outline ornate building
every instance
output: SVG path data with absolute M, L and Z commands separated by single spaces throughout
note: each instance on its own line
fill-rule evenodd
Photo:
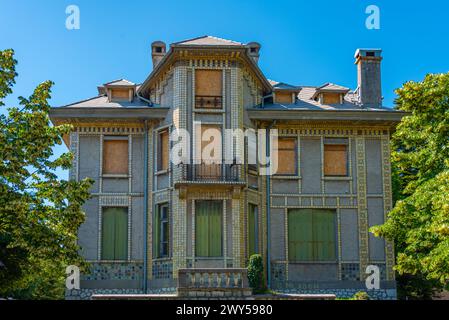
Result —
M 283 292 L 332 293 L 345 297 L 365 289 L 366 267 L 371 264 L 380 268 L 380 289 L 368 291 L 375 298 L 396 298 L 393 245 L 369 234 L 368 227 L 383 223 L 392 203 L 389 139 L 391 132 L 404 114 L 382 106 L 381 81 L 381 49 L 359 49 L 355 56 L 358 73 L 358 87 L 355 91 L 329 82 L 319 87 L 299 86 L 268 80 L 258 66 L 260 45 L 254 42 L 245 44 L 209 36 L 205 36 L 171 44 L 168 52 L 164 43 L 159 41 L 152 44 L 153 71 L 141 85 L 124 79 L 113 81 L 98 87 L 98 97 L 52 109 L 51 117 L 54 124 L 71 123 L 75 130 L 63 140 L 75 155 L 70 179 L 93 178 L 92 197 L 85 205 L 86 220 L 78 232 L 82 254 L 91 264 L 91 273 L 82 275 L 81 290 L 67 293 L 69 299 L 79 294 L 83 299 L 95 292 L 140 293 L 176 291 L 179 270 L 189 269 L 211 271 L 246 267 L 250 255 L 260 253 L 265 260 L 267 281 L 270 287 Z M 224 153 L 231 150 L 233 162 L 218 164 L 197 160 L 207 141 L 201 136 L 207 128 L 223 134 L 228 129 L 276 129 L 279 135 L 277 144 L 278 169 L 275 175 L 264 174 L 264 165 L 245 161 L 259 149 L 248 135 L 235 135 L 232 140 L 222 139 L 220 146 Z M 179 129 L 185 129 L 191 136 L 186 143 L 192 151 L 175 165 L 170 150 L 177 142 L 170 138 Z

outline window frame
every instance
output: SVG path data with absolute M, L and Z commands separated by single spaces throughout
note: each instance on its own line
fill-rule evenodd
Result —
M 348 138 L 327 138 L 323 140 L 323 146 L 322 151 L 323 153 L 322 174 L 324 178 L 348 178 L 351 176 L 350 169 L 350 142 Z M 345 146 L 345 174 L 326 174 L 326 146 Z
M 170 257 L 170 223 L 169 204 L 167 203 L 156 204 L 156 218 L 154 230 L 155 230 L 155 235 L 156 241 L 154 241 L 155 245 L 155 258 L 160 259 L 166 258 Z M 166 252 L 162 252 L 164 245 L 166 245 Z M 166 225 L 167 229 L 166 234 L 164 230 L 164 225 Z M 162 216 L 164 212 L 166 216 L 163 220 Z M 166 239 L 162 236 L 165 235 Z
M 129 159 L 131 150 L 130 149 L 129 136 L 119 135 L 116 136 L 112 135 L 105 135 L 102 139 L 102 148 L 101 153 L 102 151 L 101 160 L 101 176 L 106 177 L 129 177 L 130 163 Z M 105 166 L 106 168 L 105 162 L 107 158 L 105 155 L 105 144 L 111 141 L 126 141 L 127 143 L 127 150 L 126 159 L 127 163 L 126 167 L 126 171 L 125 173 L 119 172 L 105 172 Z
M 161 129 L 157 131 L 157 141 L 156 148 L 157 146 L 156 165 L 156 174 L 159 174 L 168 172 L 170 168 L 170 131 L 168 127 Z M 166 133 L 167 137 L 167 141 L 164 145 L 163 137 Z M 166 155 L 167 159 L 165 163 L 164 160 L 163 152 L 164 152 L 168 153 Z M 167 150 L 163 150 L 164 146 L 165 145 L 167 146 Z
M 293 151 L 295 156 L 294 157 L 294 166 L 295 168 L 294 173 L 278 173 L 280 168 L 279 164 L 279 152 L 278 155 L 278 170 L 275 175 L 275 176 L 284 177 L 297 177 L 299 174 L 298 160 L 299 158 L 298 141 L 298 137 L 296 136 L 279 136 L 278 139 L 278 147 L 276 151 L 277 153 L 280 150 L 284 151 L 288 150 L 292 150 L 290 149 L 280 149 L 279 146 L 279 140 L 294 140 L 294 146 Z

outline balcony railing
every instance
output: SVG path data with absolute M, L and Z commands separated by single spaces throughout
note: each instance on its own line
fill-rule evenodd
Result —
M 240 172 L 241 164 L 217 164 L 213 163 L 209 164 L 201 163 L 203 164 L 180 164 L 182 171 L 182 181 L 208 182 L 206 181 L 219 182 L 241 182 L 240 176 Z
M 239 268 L 222 269 L 216 268 L 218 269 L 179 269 L 178 274 L 178 289 L 197 289 L 195 288 L 212 289 L 218 288 L 222 289 L 241 288 L 249 288 L 247 273 L 247 269 Z
M 196 96 L 195 99 L 195 106 L 196 108 L 205 109 L 221 109 L 222 107 L 222 97 L 220 96 Z

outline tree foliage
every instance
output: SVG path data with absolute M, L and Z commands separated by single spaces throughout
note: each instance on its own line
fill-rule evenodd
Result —
M 19 97 L 19 107 L 11 107 L 0 114 L 0 296 L 10 296 L 20 298 L 61 298 L 64 291 L 64 282 L 65 266 L 69 264 L 85 265 L 79 254 L 79 248 L 76 242 L 77 231 L 84 219 L 82 205 L 89 196 L 89 190 L 92 182 L 89 178 L 80 182 L 62 180 L 54 173 L 57 168 L 70 169 L 73 154 L 66 153 L 56 158 L 53 153 L 53 146 L 61 144 L 63 134 L 69 134 L 71 129 L 70 125 L 51 126 L 49 119 L 49 101 L 53 82 L 47 81 L 39 85 L 29 98 Z M 3 99 L 11 93 L 17 75 L 15 70 L 16 62 L 13 50 L 0 51 L 0 107 L 4 106 Z
M 394 195 L 396 202 L 387 222 L 382 226 L 373 227 L 371 231 L 376 235 L 395 241 L 397 254 L 396 269 L 408 286 L 412 283 L 421 283 L 421 288 L 414 288 L 418 291 L 422 289 L 427 293 L 412 292 L 423 297 L 429 297 L 427 288 L 447 286 L 449 279 L 449 73 L 447 74 L 428 74 L 422 82 L 408 82 L 396 91 L 398 97 L 396 101 L 397 109 L 409 112 L 399 125 L 392 137 L 392 159 Z

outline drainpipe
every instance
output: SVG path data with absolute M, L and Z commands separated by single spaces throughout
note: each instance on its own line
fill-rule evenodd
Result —
M 146 295 L 147 291 L 147 281 L 148 259 L 148 249 L 147 251 L 148 243 L 148 229 L 147 225 L 148 223 L 148 120 L 144 120 L 144 125 L 145 130 L 144 137 L 144 203 L 143 208 L 144 218 L 143 216 L 144 224 L 144 228 L 143 232 L 144 238 L 143 248 L 144 256 L 143 285 L 143 291 Z
M 271 254 L 270 250 L 271 244 L 271 223 L 270 225 L 271 217 L 271 201 L 270 197 L 271 191 L 270 184 L 271 178 L 270 174 L 267 174 L 266 199 L 267 197 L 267 284 L 268 288 L 271 288 Z M 277 121 L 275 120 L 267 127 L 266 134 L 266 156 L 270 158 L 270 131 Z M 269 170 L 267 166 L 267 171 Z M 271 167 L 271 160 L 270 165 Z

